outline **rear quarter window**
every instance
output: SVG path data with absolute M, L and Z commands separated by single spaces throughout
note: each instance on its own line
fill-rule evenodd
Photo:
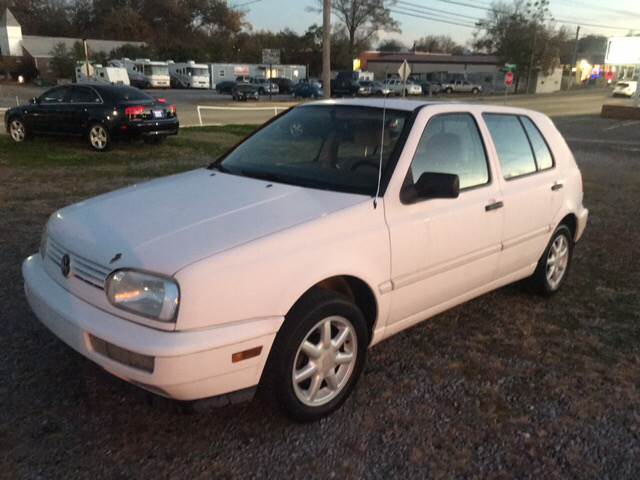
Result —
M 536 162 L 539 170 L 545 170 L 554 167 L 554 160 L 550 150 L 542 134 L 532 120 L 527 117 L 523 116 L 520 118 L 531 143 L 532 150 L 533 150 Z

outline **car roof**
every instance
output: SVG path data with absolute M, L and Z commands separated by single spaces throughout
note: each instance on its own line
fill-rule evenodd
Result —
M 461 109 L 471 111 L 483 111 L 500 113 L 523 114 L 531 114 L 538 115 L 539 113 L 534 111 L 517 107 L 481 103 L 441 101 L 429 101 L 395 98 L 350 98 L 346 99 L 342 99 L 320 100 L 306 103 L 300 106 L 325 105 L 338 105 L 383 108 L 392 110 L 411 111 L 427 106 L 455 106 Z

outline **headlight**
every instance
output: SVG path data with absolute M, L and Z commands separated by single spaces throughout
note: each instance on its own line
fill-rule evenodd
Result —
M 132 270 L 117 270 L 110 275 L 107 281 L 107 295 L 110 302 L 118 308 L 153 319 L 165 322 L 171 322 L 175 320 L 179 303 L 179 288 L 176 282 L 168 278 Z

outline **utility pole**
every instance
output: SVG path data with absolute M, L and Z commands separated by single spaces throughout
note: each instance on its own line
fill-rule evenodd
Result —
M 324 95 L 325 98 L 331 98 L 331 64 L 330 60 L 331 38 L 331 0 L 323 0 L 323 53 L 322 62 L 323 66 L 322 75 Z
M 83 38 L 83 43 L 85 62 L 86 74 L 88 80 L 90 77 L 90 71 L 89 60 L 88 49 L 87 40 Z
M 573 72 L 573 68 L 576 68 L 577 56 L 579 36 L 581 27 L 579 25 L 576 30 L 576 33 L 574 49 L 571 66 L 570 75 L 568 86 L 569 91 L 572 87 L 575 79 L 575 75 Z
M 531 93 L 531 88 L 532 72 L 534 63 L 536 43 L 537 39 L 537 23 L 534 23 L 534 27 L 533 40 L 530 62 L 528 70 L 527 83 L 527 89 L 526 93 Z

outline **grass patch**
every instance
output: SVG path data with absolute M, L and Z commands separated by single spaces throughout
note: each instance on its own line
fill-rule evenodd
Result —
M 41 137 L 33 138 L 22 144 L 16 144 L 7 136 L 0 136 L 0 165 L 24 168 L 86 167 L 109 166 L 121 171 L 127 176 L 143 176 L 173 173 L 211 162 L 230 147 L 252 132 L 257 127 L 249 125 L 232 125 L 219 127 L 201 127 L 182 129 L 178 136 L 168 138 L 162 145 L 157 146 L 147 145 L 141 141 L 117 141 L 109 152 L 96 152 L 91 150 L 83 139 L 63 137 Z M 140 166 L 151 160 L 153 164 L 146 173 L 140 172 L 147 167 Z M 193 159 L 199 159 L 195 166 Z

